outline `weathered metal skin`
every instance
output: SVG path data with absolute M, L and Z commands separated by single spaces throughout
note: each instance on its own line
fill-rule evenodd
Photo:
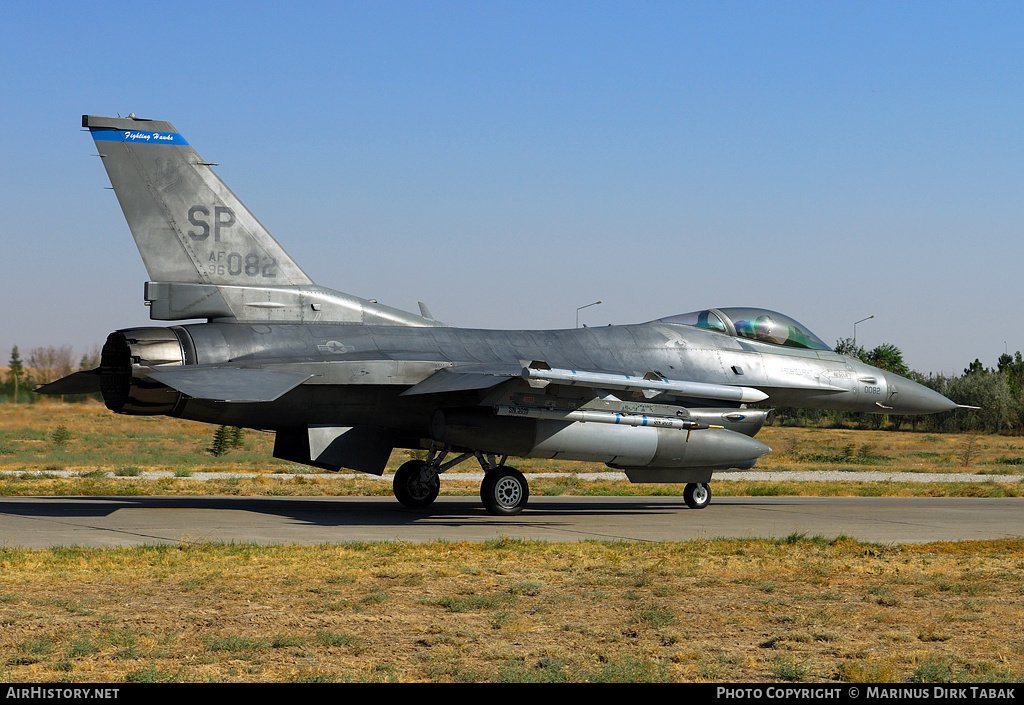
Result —
M 109 407 L 121 413 L 173 415 L 209 423 L 248 426 L 276 431 L 319 425 L 342 427 L 368 426 L 390 429 L 398 446 L 419 448 L 433 440 L 456 448 L 511 455 L 605 462 L 616 467 L 747 467 L 769 448 L 732 431 L 707 429 L 693 435 L 667 429 L 605 428 L 580 423 L 499 418 L 481 404 L 492 396 L 511 401 L 530 390 L 525 380 L 511 378 L 494 388 L 411 396 L 401 394 L 440 370 L 461 364 L 520 364 L 520 360 L 543 359 L 554 367 L 587 367 L 591 369 L 657 370 L 664 374 L 713 384 L 736 384 L 735 366 L 742 366 L 744 381 L 768 392 L 772 401 L 871 412 L 881 411 L 878 398 L 893 399 L 887 413 L 921 413 L 919 405 L 900 406 L 900 398 L 887 393 L 898 384 L 904 399 L 912 399 L 913 381 L 893 382 L 887 373 L 832 353 L 759 351 L 754 344 L 658 321 L 640 325 L 557 331 L 494 331 L 437 327 L 412 329 L 344 324 L 282 324 L 208 323 L 165 329 L 135 329 L 112 334 L 108 347 L 125 340 L 136 362 L 131 378 L 122 367 L 106 383 L 104 394 Z M 148 379 L 144 370 L 156 366 L 184 364 L 185 358 L 195 365 L 242 364 L 267 369 L 301 369 L 315 376 L 273 402 L 231 403 L 188 397 Z M 460 421 L 436 429 L 438 411 Z M 871 395 L 860 394 L 866 378 L 880 391 Z
M 672 377 L 717 384 L 746 384 L 767 391 L 771 404 L 892 414 L 920 414 L 955 408 L 952 403 L 919 384 L 835 353 L 782 349 L 726 338 L 722 335 L 655 321 L 647 324 L 549 331 L 501 331 L 442 327 L 416 328 L 338 324 L 288 324 L 208 323 L 176 327 L 193 343 L 196 365 L 231 363 L 273 368 L 300 367 L 317 375 L 304 386 L 317 387 L 345 386 L 347 395 L 354 387 L 385 385 L 396 395 L 442 369 L 457 364 L 517 364 L 524 360 L 543 359 L 554 367 L 597 370 L 657 371 Z M 326 421 L 316 417 L 331 411 L 311 410 L 305 422 Z M 731 370 L 734 365 L 745 370 L 742 379 Z M 163 359 L 148 364 L 168 364 Z M 863 387 L 877 388 L 865 394 Z
M 90 131 L 148 272 L 144 296 L 154 321 L 205 319 L 204 323 L 126 329 L 109 334 L 98 370 L 79 372 L 39 390 L 52 395 L 100 390 L 108 407 L 119 413 L 169 416 L 277 432 L 274 456 L 319 467 L 382 474 L 393 447 L 428 448 L 428 459 L 404 464 L 395 474 L 396 497 L 413 507 L 427 506 L 437 494 L 437 474 L 474 455 L 487 472 L 480 494 L 490 512 L 507 515 L 520 511 L 528 496 L 525 477 L 504 465 L 504 455 L 582 460 L 623 468 L 635 482 L 686 482 L 685 502 L 700 509 L 711 499 L 706 484 L 716 469 L 751 467 L 769 448 L 753 438 L 770 412 L 746 408 L 747 402 L 892 414 L 922 414 L 954 409 L 957 405 L 921 385 L 837 354 L 794 319 L 768 310 L 744 308 L 708 309 L 634 325 L 547 331 L 466 329 L 440 324 L 420 303 L 420 316 L 315 284 L 169 122 L 83 115 L 83 125 Z

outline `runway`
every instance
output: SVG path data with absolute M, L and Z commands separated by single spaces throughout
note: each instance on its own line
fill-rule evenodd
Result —
M 677 497 L 535 497 L 521 515 L 507 518 L 488 515 L 476 497 L 442 497 L 428 510 L 408 510 L 391 498 L 313 497 L 134 497 L 0 497 L 0 547 L 44 549 L 58 546 L 119 547 L 186 542 L 207 542 L 309 545 L 361 541 L 427 542 L 436 540 L 481 542 L 502 537 L 551 541 L 676 541 L 719 538 L 782 538 L 795 534 L 833 538 L 840 535 L 883 544 L 1011 538 L 1024 538 L 1024 498 L 919 498 L 717 497 L 705 510 L 691 510 Z

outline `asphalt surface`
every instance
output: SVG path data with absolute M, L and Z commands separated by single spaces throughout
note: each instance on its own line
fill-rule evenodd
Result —
M 488 516 L 476 497 L 442 497 L 427 510 L 408 510 L 391 498 L 315 497 L 139 497 L 6 497 L 0 498 L 0 546 L 8 548 L 48 548 L 58 546 L 107 547 L 206 542 L 312 545 L 356 541 L 484 541 L 503 537 L 552 541 L 617 540 L 657 542 L 725 537 L 744 538 L 783 538 L 795 534 L 833 538 L 840 535 L 883 544 L 1024 537 L 1024 498 L 919 498 L 718 497 L 704 510 L 690 510 L 679 497 L 532 497 L 525 512 L 513 518 Z
M 1007 484 L 1024 482 L 1024 475 L 1007 474 L 933 473 L 861 471 L 849 472 L 840 470 L 818 471 L 717 471 L 713 477 L 713 482 L 739 482 L 754 481 L 777 482 L 846 482 L 963 483 L 967 482 Z M 394 477 L 390 474 L 379 476 L 355 473 L 339 473 L 316 471 L 303 473 L 276 472 L 272 474 L 249 472 L 193 472 L 186 479 L 190 481 L 226 480 L 238 478 L 269 477 L 285 481 L 300 477 L 312 477 L 319 481 L 345 480 L 355 478 L 380 481 L 390 485 Z M 584 481 L 628 481 L 624 472 L 602 471 L 587 473 L 556 473 L 530 472 L 527 479 L 544 478 L 572 478 Z M 0 476 L 79 477 L 84 473 L 80 470 L 26 471 L 22 470 L 2 470 Z M 483 472 L 449 472 L 443 475 L 444 480 L 460 480 L 480 483 L 483 478 Z M 133 478 L 141 481 L 177 478 L 172 471 L 143 471 Z M 114 473 L 105 473 L 109 478 Z

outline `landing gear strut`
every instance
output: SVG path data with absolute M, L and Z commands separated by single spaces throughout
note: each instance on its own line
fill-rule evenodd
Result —
M 703 509 L 710 503 L 711 497 L 711 491 L 709 485 L 705 483 L 690 483 L 685 486 L 683 496 L 685 503 L 692 509 Z

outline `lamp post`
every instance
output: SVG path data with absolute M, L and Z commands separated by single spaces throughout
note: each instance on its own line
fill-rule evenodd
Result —
M 595 302 L 576 308 L 576 328 L 579 328 L 579 314 L 580 310 L 593 306 L 597 305 L 602 303 L 602 301 L 595 301 Z
M 856 348 L 856 326 L 860 323 L 872 319 L 876 316 L 872 315 L 868 317 L 855 322 L 853 325 L 854 327 L 853 340 L 853 344 Z

